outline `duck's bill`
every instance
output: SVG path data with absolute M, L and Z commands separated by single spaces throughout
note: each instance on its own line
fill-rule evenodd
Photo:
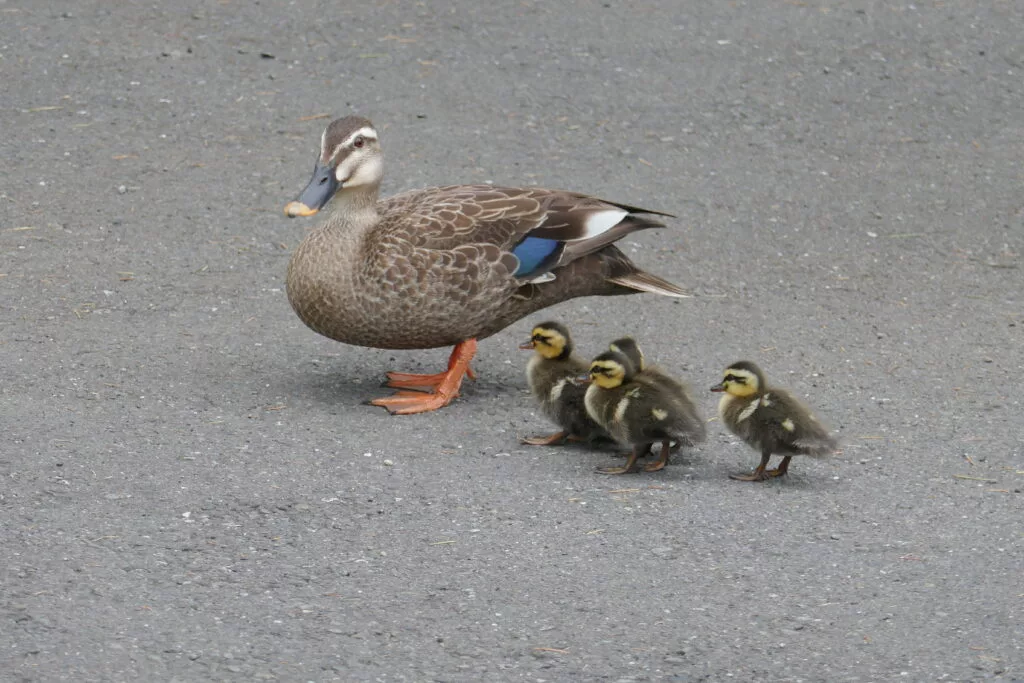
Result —
M 317 213 L 331 199 L 338 188 L 339 184 L 334 174 L 334 169 L 326 165 L 316 164 L 312 178 L 296 200 L 287 204 L 284 210 L 287 217 L 311 216 Z
M 710 387 L 710 391 L 713 392 L 721 392 L 725 391 L 725 388 L 724 383 L 720 383 Z
M 519 344 L 518 348 L 522 350 L 531 350 L 535 348 L 534 342 L 532 340 Z
M 311 216 L 318 213 L 319 209 L 310 207 L 303 203 L 298 201 L 292 201 L 286 205 L 284 210 L 287 217 Z

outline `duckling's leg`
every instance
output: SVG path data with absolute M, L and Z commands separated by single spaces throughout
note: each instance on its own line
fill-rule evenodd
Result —
M 669 439 L 662 442 L 661 453 L 658 460 L 647 464 L 643 469 L 647 472 L 659 471 L 669 464 L 669 460 L 671 449 Z
M 446 406 L 459 395 L 459 391 L 464 375 L 474 376 L 468 365 L 476 352 L 477 343 L 474 338 L 459 343 L 454 348 L 449 359 L 448 371 L 434 375 L 412 375 L 405 373 L 389 373 L 389 379 L 393 375 L 397 376 L 391 386 L 396 387 L 421 387 L 430 388 L 428 392 L 410 391 L 399 391 L 390 397 L 375 399 L 369 403 L 388 409 L 391 414 L 411 414 L 431 411 Z M 409 378 L 420 378 L 415 380 Z
M 765 471 L 771 456 L 771 451 L 762 451 L 762 459 L 758 467 L 752 472 L 748 474 L 734 474 L 728 475 L 732 479 L 742 481 L 764 481 L 770 477 Z
M 625 465 L 620 467 L 598 467 L 597 471 L 604 474 L 617 475 L 631 473 L 636 471 L 636 463 L 639 458 L 650 450 L 651 444 L 634 446 Z
M 786 455 L 776 469 L 766 470 L 764 474 L 768 477 L 776 477 L 783 476 L 787 473 L 789 464 L 792 456 Z
M 525 437 L 520 442 L 527 445 L 545 446 L 561 444 L 566 441 L 581 441 L 583 440 L 567 431 L 563 431 L 547 436 Z

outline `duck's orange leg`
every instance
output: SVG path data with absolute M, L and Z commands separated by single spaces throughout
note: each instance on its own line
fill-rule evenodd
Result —
M 396 388 L 424 388 L 427 392 L 413 391 L 400 391 L 389 397 L 372 400 L 371 405 L 384 407 L 392 414 L 411 414 L 432 411 L 446 406 L 459 395 L 459 390 L 464 376 L 475 377 L 470 368 L 470 362 L 476 353 L 477 343 L 474 338 L 456 344 L 451 354 L 446 372 L 429 375 L 420 375 L 404 373 L 388 373 L 389 386 Z
M 386 386 L 398 389 L 412 389 L 428 392 L 435 389 L 447 378 L 450 371 L 452 361 L 450 359 L 448 371 L 432 374 L 423 374 L 392 372 L 388 371 Z M 465 374 L 470 380 L 475 380 L 476 376 L 471 367 L 467 363 Z

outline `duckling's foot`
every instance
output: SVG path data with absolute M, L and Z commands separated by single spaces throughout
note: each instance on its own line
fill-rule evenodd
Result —
M 783 476 L 787 473 L 790 460 L 791 460 L 791 456 L 785 456 L 777 468 L 764 471 L 765 477 L 771 478 Z
M 768 479 L 770 475 L 759 468 L 750 473 L 742 474 L 730 474 L 728 478 L 739 481 L 749 481 L 751 482 L 764 481 Z
M 619 467 L 600 467 L 596 469 L 601 474 L 618 475 L 632 473 L 636 471 L 636 463 L 642 452 L 635 449 L 629 456 L 627 463 L 623 466 Z
M 447 372 L 431 375 L 415 375 L 404 373 L 389 373 L 390 386 L 398 388 L 422 387 L 426 391 L 400 391 L 390 397 L 376 399 L 370 402 L 373 405 L 384 407 L 392 414 L 412 414 L 432 411 L 445 406 L 459 396 L 459 390 L 464 376 L 474 377 L 469 365 L 477 349 L 477 343 L 474 338 L 462 342 L 455 346 L 450 357 Z
M 643 469 L 647 472 L 652 472 L 664 469 L 669 463 L 670 454 L 671 450 L 670 446 L 670 442 L 666 441 L 662 445 L 661 453 L 659 459 L 646 465 Z
M 774 476 L 765 471 L 771 456 L 771 452 L 762 454 L 762 459 L 759 465 L 753 472 L 746 474 L 730 474 L 729 477 L 734 480 L 743 481 L 763 481 Z
M 526 445 L 544 446 L 553 445 L 559 445 L 567 441 L 580 441 L 579 437 L 576 437 L 568 432 L 564 431 L 546 436 L 525 437 L 520 442 Z

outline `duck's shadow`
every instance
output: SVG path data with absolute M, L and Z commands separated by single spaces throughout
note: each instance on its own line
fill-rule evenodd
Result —
M 367 405 L 374 399 L 390 396 L 397 390 L 387 385 L 387 372 L 383 366 L 367 366 L 353 368 L 342 363 L 331 362 L 305 365 L 284 370 L 272 379 L 272 391 L 305 402 L 320 404 L 331 407 L 354 408 Z M 446 410 L 455 409 L 462 403 L 479 403 L 490 405 L 499 402 L 518 405 L 522 398 L 522 389 L 504 382 L 473 380 L 466 379 L 461 386 L 459 398 Z M 405 371 L 428 373 L 428 369 L 424 367 Z

